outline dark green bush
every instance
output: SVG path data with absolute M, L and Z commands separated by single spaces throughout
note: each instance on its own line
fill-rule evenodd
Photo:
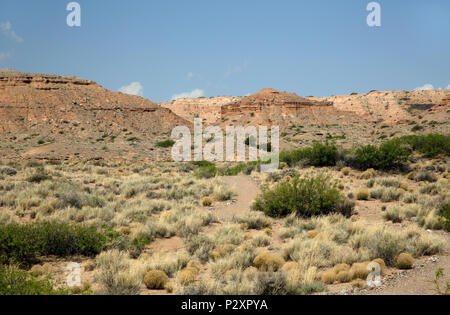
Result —
M 175 143 L 175 141 L 168 139 L 170 140 L 161 141 L 156 144 L 157 147 L 165 148 L 169 148 L 173 146 Z
M 371 145 L 363 146 L 356 149 L 356 154 L 358 166 L 363 170 L 371 168 L 378 169 L 389 169 L 396 168 L 400 167 L 403 163 L 407 161 L 411 153 L 408 149 L 402 142 L 399 138 L 387 141 L 378 147 Z
M 296 150 L 292 151 L 280 151 L 280 162 L 286 163 L 290 166 L 295 166 L 299 161 L 304 161 L 306 164 L 319 167 L 328 166 L 333 166 L 336 164 L 337 154 L 337 150 L 336 146 L 332 145 L 320 143 L 315 143 L 310 147 Z
M 450 135 L 432 134 L 426 135 L 416 135 L 406 136 L 399 138 L 401 142 L 409 145 L 415 151 L 424 154 L 429 157 L 434 157 L 440 154 L 450 154 Z
M 0 265 L 0 295 L 68 295 L 70 291 L 61 289 L 55 290 L 52 284 L 48 278 L 38 279 L 29 272 L 21 270 L 17 267 L 13 266 L 4 266 Z
M 94 226 L 87 227 L 78 225 L 69 225 L 64 223 L 48 222 L 43 222 L 26 225 L 12 224 L 0 226 L 0 263 L 18 263 L 28 265 L 37 262 L 37 256 L 52 255 L 63 257 L 73 255 L 93 256 L 98 254 L 109 240 L 104 231 L 100 231 Z
M 450 231 L 450 204 L 447 204 L 443 206 L 441 210 L 442 216 L 440 223 L 440 224 L 444 230 L 449 231 Z
M 271 190 L 265 190 L 255 201 L 253 206 L 255 210 L 263 211 L 268 215 L 274 217 L 284 217 L 292 213 L 296 213 L 299 217 L 308 217 L 322 215 L 326 215 L 332 213 L 342 213 L 346 215 L 352 212 L 354 205 L 345 202 L 345 199 L 334 185 L 330 184 L 330 178 L 322 176 L 306 178 L 296 177 L 289 182 L 281 182 Z

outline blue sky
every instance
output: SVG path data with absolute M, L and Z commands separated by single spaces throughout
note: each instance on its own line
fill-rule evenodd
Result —
M 137 82 L 128 89 L 157 102 L 169 100 L 175 95 L 184 93 L 209 96 L 226 95 L 246 95 L 267 87 L 297 93 L 303 96 L 324 96 L 376 90 L 410 90 L 428 84 L 445 89 L 450 83 L 450 0 L 380 0 L 382 11 L 382 27 L 368 28 L 366 7 L 370 0 L 312 0 L 308 1 L 296 0 L 129 0 L 78 0 L 81 7 L 81 28 L 70 28 L 66 23 L 68 0 L 31 1 L 27 0 L 0 0 L 0 68 L 9 68 L 21 71 L 73 75 L 93 80 L 113 91 Z

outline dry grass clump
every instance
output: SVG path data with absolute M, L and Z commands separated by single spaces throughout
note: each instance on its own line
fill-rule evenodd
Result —
M 236 246 L 232 244 L 219 244 L 213 250 L 209 252 L 209 257 L 210 255 L 211 259 L 216 260 L 230 254 L 235 250 Z
M 287 273 L 291 272 L 292 271 L 300 269 L 300 267 L 299 263 L 291 261 L 290 262 L 286 262 L 282 267 L 281 270 Z
M 170 277 L 174 276 L 176 273 L 188 265 L 189 258 L 186 254 L 182 253 L 170 253 L 158 252 L 151 257 L 149 261 L 149 267 L 153 270 L 158 270 L 162 271 Z
M 246 224 L 248 229 L 252 229 L 261 230 L 266 228 L 270 228 L 272 224 L 272 220 L 263 213 L 254 211 L 243 217 L 235 218 L 232 220 L 238 223 L 245 224 Z
M 356 195 L 358 201 L 359 200 L 366 200 L 366 201 L 368 200 L 370 195 L 368 190 L 366 189 L 362 189 L 358 191 Z
M 367 179 L 365 180 L 370 179 L 375 177 L 379 174 L 376 173 L 378 172 L 373 169 L 369 169 L 367 170 L 361 174 L 360 179 Z
M 349 272 L 350 275 L 353 280 L 358 279 L 366 280 L 368 276 L 371 272 L 368 268 L 369 262 L 365 262 L 361 263 L 357 263 L 353 264 Z
M 333 271 L 323 271 L 321 275 L 321 281 L 326 284 L 332 284 L 336 282 L 336 273 Z
M 428 182 L 432 183 L 437 182 L 438 179 L 436 175 L 435 174 L 428 171 L 420 171 L 417 175 L 415 179 L 418 182 Z
M 216 260 L 210 264 L 211 271 L 216 279 L 221 279 L 228 270 L 234 269 L 242 271 L 253 265 L 253 262 L 256 256 L 255 249 L 250 243 L 245 243 L 235 249 L 231 254 Z
M 408 269 L 412 269 L 414 263 L 414 259 L 410 254 L 406 253 L 401 253 L 397 258 L 397 266 L 398 268 L 403 270 Z
M 244 231 L 243 231 L 242 227 L 238 224 L 225 224 L 218 229 L 215 234 L 215 239 L 217 243 L 222 244 L 229 244 L 238 245 L 242 244 L 245 239 Z
M 319 234 L 319 232 L 315 230 L 309 230 L 311 231 L 307 231 L 306 234 L 308 238 L 312 239 L 316 238 Z
M 365 280 L 357 279 L 353 281 L 352 280 L 351 284 L 353 288 L 363 289 L 366 288 L 367 284 L 367 282 Z
M 260 270 L 265 271 L 269 270 L 278 271 L 285 263 L 284 259 L 281 257 L 271 253 L 265 252 L 260 254 L 255 258 L 253 262 L 255 266 L 256 267 Z
M 144 277 L 144 283 L 148 289 L 155 290 L 159 290 L 164 289 L 166 285 L 169 280 L 169 278 L 163 271 L 157 270 L 152 270 L 148 272 L 147 272 L 145 276 Z
M 251 242 L 252 245 L 256 247 L 266 247 L 270 245 L 272 241 L 272 238 L 265 232 L 260 232 L 258 233 L 252 237 Z
M 348 176 L 350 174 L 351 170 L 351 168 L 347 167 L 343 167 L 341 171 L 343 175 Z
M 221 182 L 220 181 L 216 181 L 214 184 L 213 191 L 213 195 L 216 200 L 220 201 L 224 201 L 231 200 L 234 195 L 234 191 L 230 188 L 226 186 Z
M 45 275 L 51 274 L 53 270 L 53 268 L 50 264 L 46 263 L 42 265 L 34 265 L 30 270 L 30 271 L 33 275 L 37 277 Z
M 213 202 L 212 198 L 208 197 L 204 197 L 201 202 L 202 206 L 204 207 L 208 207 L 212 206 Z
M 186 286 L 191 284 L 195 282 L 199 274 L 199 270 L 197 268 L 193 267 L 186 267 L 178 273 L 177 280 L 181 285 Z
M 380 200 L 383 202 L 386 202 L 399 201 L 401 197 L 402 197 L 404 193 L 403 190 L 397 189 L 399 188 L 379 186 L 369 192 L 372 198 Z
M 104 292 L 110 295 L 134 295 L 138 293 L 143 282 L 143 277 L 146 272 L 147 266 L 139 262 L 133 262 L 129 257 L 128 253 L 117 251 L 119 250 L 111 250 L 102 253 L 96 257 L 96 263 L 99 269 L 95 275 L 96 279 L 101 285 Z
M 336 280 L 341 283 L 347 283 L 351 281 L 352 280 L 352 276 L 350 272 L 348 271 L 340 271 L 336 276 Z
M 345 264 L 340 264 L 336 265 L 333 269 L 336 274 L 340 274 L 338 273 L 345 271 L 349 271 L 351 267 L 349 266 L 351 265 Z

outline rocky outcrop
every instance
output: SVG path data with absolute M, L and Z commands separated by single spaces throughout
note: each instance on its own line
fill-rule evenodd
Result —
M 215 122 L 221 118 L 221 110 L 224 105 L 237 102 L 243 98 L 239 97 L 213 97 L 211 98 L 180 98 L 171 102 L 161 103 L 160 105 L 171 110 L 176 114 L 181 117 L 190 121 L 192 121 L 196 118 L 202 118 L 206 124 L 211 124 Z
M 445 96 L 448 92 L 441 90 L 423 90 L 421 91 L 374 91 L 367 94 L 344 95 L 319 98 L 309 98 L 312 100 L 333 102 L 333 106 L 337 109 L 353 112 L 359 116 L 374 121 L 382 121 L 394 124 L 408 122 L 414 119 L 413 113 L 424 116 L 433 111 Z
M 156 134 L 169 131 L 176 125 L 187 125 L 186 121 L 174 114 L 171 110 L 164 108 L 144 98 L 110 91 L 91 81 L 73 77 L 41 74 L 29 74 L 4 69 L 0 74 L 0 133 L 6 133 L 25 132 L 32 129 L 48 132 L 62 128 L 67 132 L 77 135 L 90 134 L 97 132 L 106 132 L 111 133 L 125 129 L 134 130 L 146 134 Z
M 309 100 L 301 97 L 293 93 L 280 92 L 270 88 L 266 88 L 255 94 L 244 98 L 231 104 L 223 106 L 221 110 L 221 117 L 226 119 L 229 116 L 234 116 L 238 115 L 242 116 L 247 115 L 257 116 L 262 115 L 296 115 L 299 111 L 313 107 L 331 107 L 333 102 L 329 102 L 321 101 L 323 102 Z

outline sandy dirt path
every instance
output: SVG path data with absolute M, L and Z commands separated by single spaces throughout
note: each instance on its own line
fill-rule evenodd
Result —
M 215 212 L 220 221 L 227 221 L 231 220 L 235 216 L 242 216 L 250 212 L 250 205 L 260 192 L 259 188 L 255 181 L 249 176 L 239 175 L 240 176 L 224 177 L 222 178 L 223 182 L 227 185 L 233 189 L 236 194 L 234 201 L 229 203 L 225 205 L 218 206 L 215 210 Z

